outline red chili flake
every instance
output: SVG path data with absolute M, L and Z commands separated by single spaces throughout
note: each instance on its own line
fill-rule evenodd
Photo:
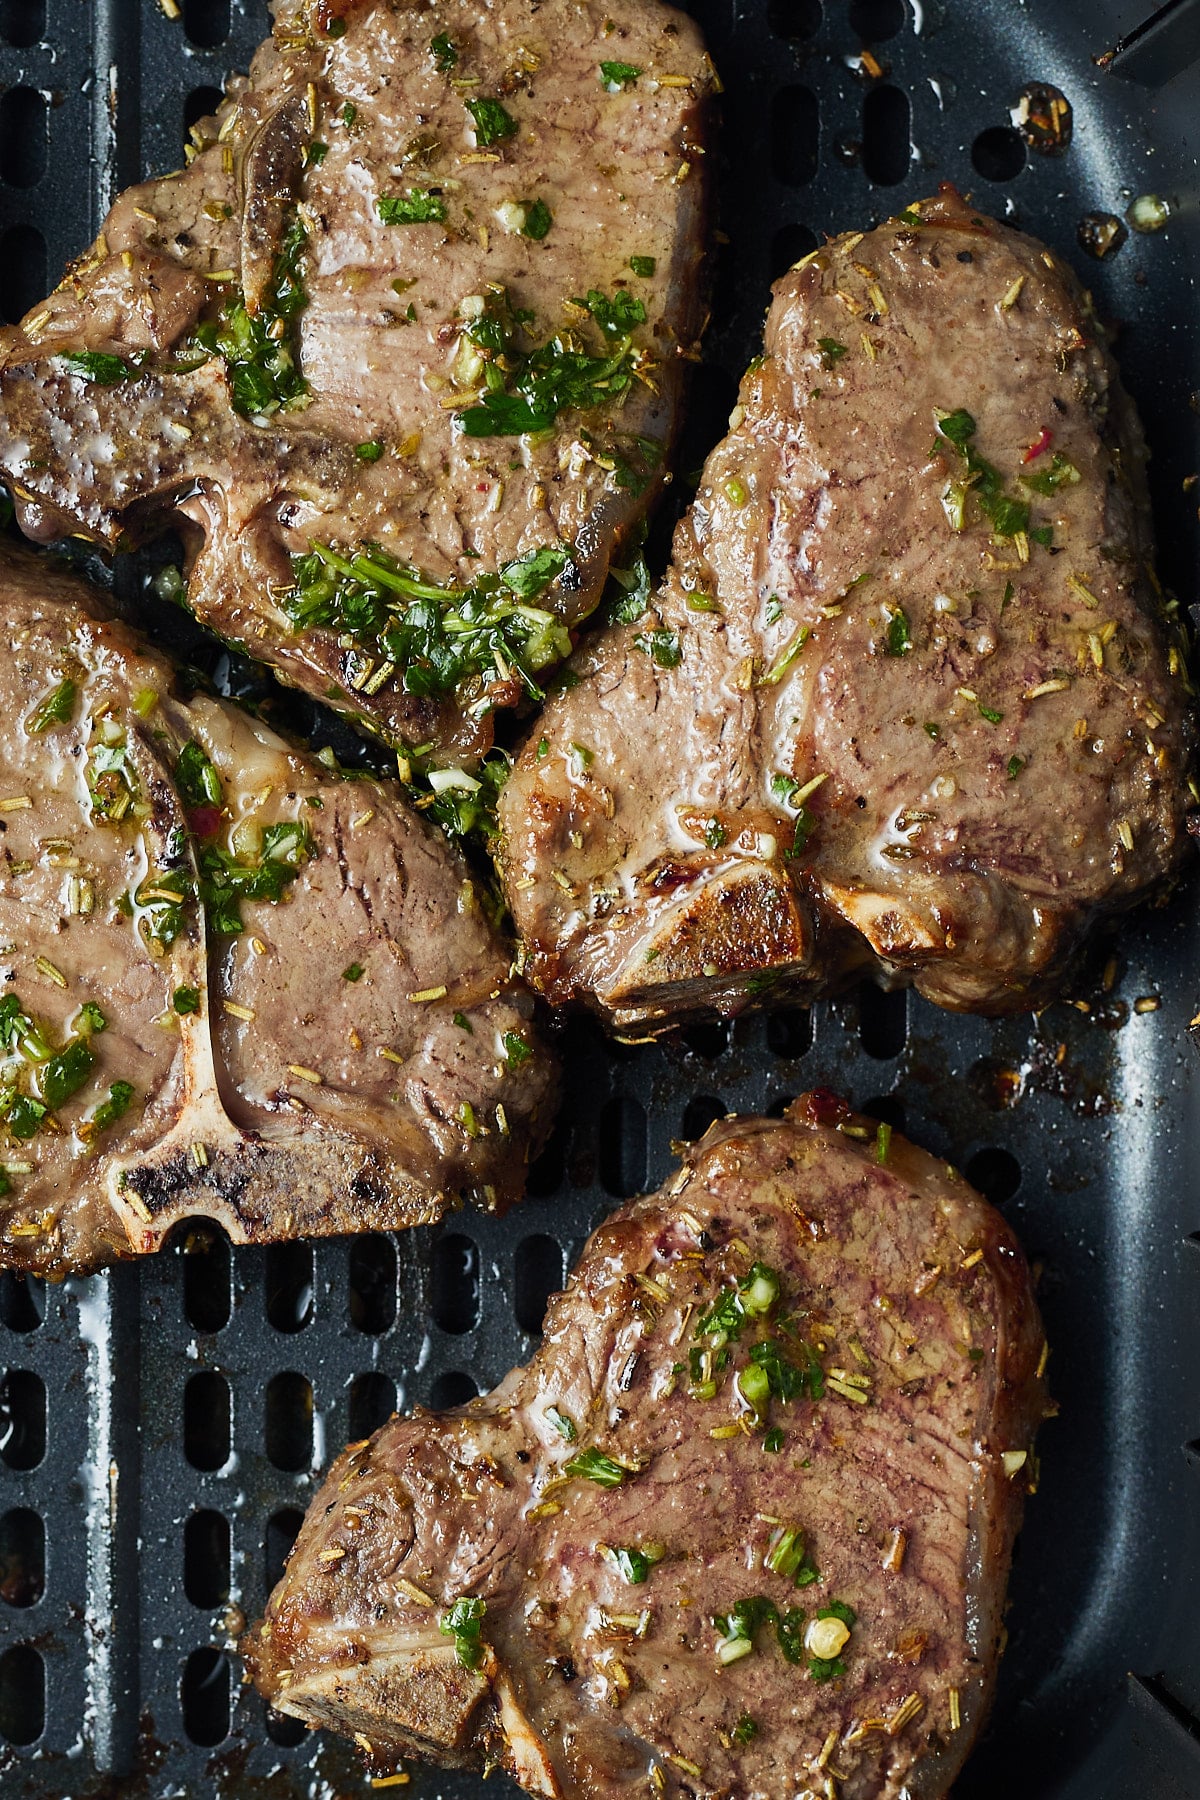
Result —
M 194 808 L 188 815 L 189 827 L 197 837 L 206 838 L 213 836 L 219 828 L 221 821 L 221 812 L 219 808 L 208 806 Z
M 490 491 L 490 483 L 485 481 L 477 483 L 477 491 L 481 493 L 486 493 Z
M 1029 464 L 1049 449 L 1053 441 L 1054 433 L 1050 428 L 1043 427 L 1034 443 L 1025 452 L 1022 459 L 1023 464 Z

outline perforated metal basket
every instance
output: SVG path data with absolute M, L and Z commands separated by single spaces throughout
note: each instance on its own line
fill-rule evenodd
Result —
M 1168 907 L 1130 920 L 1067 1005 L 1005 1025 L 958 1019 L 869 986 L 845 1003 L 694 1031 L 655 1048 L 621 1049 L 584 1019 L 565 1027 L 566 1107 L 525 1206 L 500 1223 L 464 1213 L 438 1231 L 238 1252 L 202 1229 L 151 1263 L 50 1290 L 5 1276 L 0 1294 L 0 1787 L 2 1798 L 356 1795 L 366 1783 L 343 1747 L 275 1718 L 239 1683 L 229 1635 L 262 1605 L 328 1454 L 380 1423 L 394 1404 L 451 1404 L 492 1383 L 535 1345 L 545 1299 L 606 1209 L 666 1175 L 673 1139 L 694 1137 L 723 1110 L 777 1110 L 802 1087 L 827 1083 L 955 1161 L 1013 1218 L 1039 1268 L 1061 1418 L 1044 1430 L 1044 1479 L 1019 1546 L 1000 1695 L 990 1732 L 956 1791 L 961 1800 L 1164 1800 L 1200 1794 L 1200 1423 L 1200 1203 L 1197 1062 L 1185 1030 L 1200 1001 L 1194 879 Z M 719 269 L 707 361 L 698 374 L 683 468 L 694 466 L 722 428 L 739 371 L 755 349 L 771 278 L 828 231 L 885 216 L 947 177 L 1050 241 L 1088 276 L 1121 332 L 1121 358 L 1151 434 L 1163 575 L 1189 600 L 1195 587 L 1197 497 L 1183 483 L 1200 464 L 1197 173 L 1190 135 L 1200 123 L 1199 7 L 1182 0 L 1108 72 L 1091 58 L 1143 22 L 1145 0 L 696 0 L 726 84 Z M 187 0 L 174 21 L 146 0 L 0 0 L 0 312 L 15 319 L 89 240 L 116 185 L 176 164 L 185 124 L 211 108 L 226 73 L 245 66 L 268 21 L 258 0 Z M 1123 211 L 1146 191 L 1171 201 L 1169 227 L 1093 263 L 1076 242 L 1083 214 Z M 1074 140 L 1059 158 L 1029 153 L 1010 116 L 1027 82 L 1053 82 L 1074 105 Z M 245 672 L 150 608 L 153 625 L 236 688 Z M 476 1780 L 415 1771 L 414 1795 L 477 1796 Z M 128 563 L 118 584 L 138 604 L 139 566 Z

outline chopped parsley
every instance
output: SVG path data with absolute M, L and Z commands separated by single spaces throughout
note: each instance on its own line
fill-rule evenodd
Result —
M 644 280 L 653 277 L 656 271 L 656 257 L 635 255 L 629 258 L 629 266 L 634 275 Z
M 765 1452 L 772 1454 L 777 1454 L 782 1451 L 785 1441 L 785 1433 L 779 1428 L 772 1428 L 764 1436 L 762 1447 Z
M 521 235 L 533 241 L 541 241 L 545 239 L 553 222 L 553 215 L 544 200 L 537 198 L 526 207 L 524 222 L 521 227 Z
M 309 299 L 303 283 L 302 264 L 308 237 L 298 215 L 294 213 L 285 229 L 265 293 L 254 313 L 249 312 L 243 295 L 225 303 L 216 319 L 200 324 L 195 333 L 195 342 L 211 355 L 220 355 L 225 362 L 233 408 L 241 415 L 255 420 L 306 404 L 310 388 L 296 365 L 292 326 Z
M 1061 453 L 1055 452 L 1047 466 L 1028 472 L 1023 472 L 1018 476 L 1022 484 L 1038 494 L 1046 496 L 1054 494 L 1060 487 L 1077 484 L 1081 479 L 1080 470 Z
M 1011 781 L 1017 778 L 1025 766 L 1027 760 L 1019 755 L 1015 754 L 1009 758 L 1007 766 L 1007 778 Z
M 533 1048 L 519 1032 L 508 1031 L 503 1034 L 502 1041 L 505 1051 L 505 1066 L 511 1073 L 533 1058 Z
M 298 876 L 302 865 L 316 852 L 311 834 L 303 821 L 283 821 L 263 827 L 260 855 L 252 862 L 241 861 L 212 841 L 200 844 L 197 857 L 200 874 L 200 893 L 209 929 L 217 934 L 235 936 L 243 929 L 241 902 L 245 900 L 278 902 Z
M 77 1029 L 85 1035 L 89 1035 L 102 1032 L 107 1028 L 108 1021 L 101 1007 L 95 1001 L 88 1001 L 81 1006 L 77 1018 Z
M 69 723 L 73 716 L 77 698 L 77 686 L 74 680 L 66 677 L 40 701 L 25 720 L 25 729 L 31 735 L 40 735 L 54 726 Z
M 716 1349 L 740 1338 L 748 1320 L 767 1316 L 780 1297 L 780 1280 L 778 1272 L 757 1261 L 737 1286 L 724 1289 L 716 1301 L 701 1318 L 694 1330 L 694 1337 L 707 1339 Z
M 651 581 L 645 557 L 639 554 L 629 569 L 610 569 L 610 576 L 617 590 L 609 599 L 606 609 L 608 623 L 634 623 L 642 618 L 649 606 Z
M 703 839 L 705 846 L 710 849 L 719 849 L 727 842 L 727 833 L 725 828 L 716 817 L 712 817 L 705 824 Z
M 92 822 L 111 825 L 119 824 L 125 817 L 138 794 L 137 781 L 129 764 L 124 734 L 110 718 L 99 722 L 99 735 L 89 744 L 86 777 Z
M 135 1091 L 131 1083 L 119 1080 L 110 1085 L 108 1098 L 99 1104 L 81 1127 L 81 1134 L 89 1137 L 109 1129 L 121 1119 L 128 1110 L 133 1100 Z
M 640 1585 L 645 1583 L 654 1564 L 662 1559 L 662 1546 L 652 1545 L 642 1548 L 629 1547 L 619 1548 L 605 1547 L 604 1555 L 618 1570 L 626 1582 L 631 1585 Z
M 440 1632 L 453 1637 L 458 1663 L 468 1669 L 476 1669 L 483 1659 L 485 1647 L 481 1635 L 486 1609 L 486 1601 L 477 1597 L 464 1597 L 455 1602 L 439 1619 Z
M 116 355 L 103 352 L 86 350 L 71 352 L 58 352 L 59 359 L 67 364 L 73 373 L 92 383 L 102 386 L 112 386 L 132 377 L 138 372 L 133 364 Z
M 355 455 L 358 460 L 367 463 L 374 463 L 380 460 L 384 453 L 384 445 L 380 439 L 372 439 L 360 443 L 355 446 Z
M 577 1441 L 578 1431 L 574 1421 L 557 1407 L 552 1406 L 547 1408 L 546 1417 L 558 1432 L 565 1442 L 572 1444 Z
M 979 713 L 988 723 L 997 724 L 1003 721 L 1003 712 L 992 707 L 982 702 L 978 702 Z
M 465 104 L 474 121 L 476 140 L 481 147 L 486 147 L 514 136 L 518 130 L 518 123 L 499 101 L 493 98 L 468 99 Z
M 759 1729 L 757 1722 L 749 1713 L 743 1712 L 739 1717 L 730 1734 L 733 1742 L 741 1746 L 747 1745 L 757 1736 Z
M 362 977 L 365 971 L 363 965 L 357 962 L 352 962 L 343 972 L 343 980 L 352 983 L 358 982 Z
M 564 1470 L 565 1475 L 586 1478 L 606 1488 L 614 1488 L 621 1485 L 629 1474 L 636 1472 L 625 1465 L 611 1458 L 594 1447 L 590 1447 L 575 1456 L 566 1463 Z
M 459 51 L 453 39 L 447 32 L 437 33 L 431 40 L 429 47 L 431 56 L 438 71 L 445 74 L 457 66 L 459 59 Z
M 411 187 L 406 193 L 397 195 L 380 195 L 376 197 L 376 211 L 384 225 L 406 225 L 445 221 L 447 217 L 446 205 L 441 195 L 429 189 Z
M 175 1013 L 181 1017 L 200 1013 L 201 1000 L 199 990 L 191 986 L 181 985 L 175 989 L 172 999 L 172 1006 Z
M 636 84 L 643 71 L 640 67 L 624 62 L 607 60 L 600 62 L 599 66 L 602 83 L 610 93 L 615 93 L 629 86 Z
M 952 445 L 965 459 L 967 476 L 965 481 L 950 484 L 943 502 L 955 530 L 965 529 L 967 496 L 972 494 L 997 537 L 1011 538 L 1029 533 L 1030 513 L 1029 503 L 1006 494 L 1001 473 L 976 450 L 973 441 L 977 427 L 973 416 L 963 408 L 937 417 L 938 438 L 933 445 L 932 455 L 943 454 L 945 443 Z
M 483 400 L 464 408 L 457 416 L 463 432 L 470 437 L 518 435 L 549 430 L 561 412 L 591 410 L 620 403 L 643 366 L 644 356 L 634 348 L 629 333 L 645 319 L 645 307 L 621 289 L 611 301 L 596 289 L 574 304 L 598 326 L 605 341 L 600 355 L 595 355 L 575 332 L 560 332 L 526 352 L 519 343 L 532 321 L 528 312 L 512 310 L 505 295 L 491 298 L 482 313 L 463 324 L 463 335 L 481 355 Z M 620 485 L 635 485 L 629 478 Z
M 819 1579 L 819 1574 L 807 1556 L 804 1533 L 796 1526 L 779 1526 L 772 1535 L 772 1539 L 764 1558 L 764 1566 L 785 1579 L 793 1580 L 796 1586 L 806 1586 Z
M 184 745 L 177 759 L 174 773 L 176 786 L 187 808 L 213 807 L 221 808 L 224 799 L 221 779 L 213 763 L 194 739 Z
M 885 641 L 886 654 L 892 657 L 899 657 L 907 654 L 913 645 L 910 622 L 904 609 L 897 606 L 891 610 L 888 616 Z
M 833 369 L 840 360 L 848 354 L 848 346 L 831 337 L 823 337 L 818 339 L 818 344 L 821 354 L 821 362 L 823 367 L 828 370 Z
M 278 597 L 296 631 L 323 626 L 353 640 L 344 662 L 350 689 L 373 694 L 395 679 L 406 693 L 423 696 L 452 692 L 470 682 L 478 690 L 491 681 L 507 683 L 515 676 L 531 699 L 545 697 L 533 677 L 537 671 L 570 653 L 570 637 L 552 612 L 533 604 L 553 581 L 573 569 L 571 549 L 567 545 L 545 546 L 479 577 L 466 588 L 439 585 L 371 543 L 347 555 L 315 542 L 307 555 L 293 557 L 294 585 Z
M 319 166 L 325 159 L 328 153 L 328 145 L 321 141 L 313 140 L 307 146 L 304 153 L 304 167 Z
M 644 654 L 649 655 L 656 664 L 664 668 L 678 667 L 682 660 L 682 651 L 677 634 L 665 629 L 657 629 L 649 632 L 638 633 L 633 639 L 634 647 Z

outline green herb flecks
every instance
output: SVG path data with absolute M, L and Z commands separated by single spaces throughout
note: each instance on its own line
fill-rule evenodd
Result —
M 1026 764 L 1026 758 L 1015 754 L 1009 758 L 1007 766 L 1007 778 L 1012 781 L 1017 779 Z
M 401 194 L 376 196 L 376 211 L 381 221 L 388 226 L 446 222 L 447 212 L 445 201 L 440 194 L 430 189 L 412 188 Z
M 195 342 L 204 350 L 223 359 L 230 384 L 231 400 L 236 412 L 253 420 L 267 419 L 282 409 L 292 409 L 307 403 L 309 387 L 296 365 L 293 324 L 308 301 L 301 270 L 308 237 L 298 215 L 293 214 L 285 229 L 268 285 L 256 310 L 251 314 L 242 295 L 225 303 L 216 319 L 202 323 L 195 332 Z
M 294 585 L 278 597 L 296 631 L 322 626 L 352 638 L 358 647 L 347 656 L 348 686 L 372 696 L 394 680 L 408 693 L 423 696 L 453 692 L 473 683 L 476 694 L 462 694 L 464 703 L 475 698 L 485 683 L 518 681 L 530 699 L 545 698 L 534 673 L 570 653 L 570 637 L 552 612 L 532 604 L 572 563 L 569 546 L 547 546 L 477 577 L 470 587 L 441 586 L 372 544 L 348 555 L 316 543 L 308 554 L 293 558 Z
M 657 261 L 655 257 L 639 255 L 629 257 L 629 266 L 633 274 L 642 279 L 649 279 L 655 275 Z
M 797 1525 L 781 1525 L 774 1530 L 764 1560 L 764 1566 L 800 1588 L 810 1585 L 819 1579 L 819 1572 L 808 1558 L 804 1533 Z
M 605 617 L 610 624 L 635 623 L 643 617 L 649 606 L 651 590 L 651 578 L 644 555 L 639 554 L 628 569 L 610 569 L 609 573 L 614 587 L 605 607 Z
M 902 607 L 896 606 L 888 612 L 885 639 L 885 648 L 887 656 L 896 657 L 904 656 L 911 650 L 913 641 L 910 622 L 906 613 Z
M 563 1471 L 566 1476 L 586 1478 L 605 1488 L 616 1488 L 637 1471 L 605 1454 L 594 1447 L 589 1447 L 568 1461 Z
M 966 465 L 966 479 L 951 484 L 942 500 L 955 530 L 966 529 L 966 507 L 968 495 L 972 495 L 997 537 L 1012 538 L 1029 533 L 1030 513 L 1029 503 L 1006 493 L 1003 477 L 995 466 L 980 455 L 973 442 L 977 426 L 973 416 L 964 409 L 937 415 L 937 438 L 932 448 L 932 455 L 943 455 L 950 444 L 962 457 Z
M 110 1085 L 108 1098 L 99 1104 L 79 1128 L 80 1135 L 88 1139 L 109 1129 L 121 1119 L 129 1109 L 134 1097 L 134 1087 L 126 1081 L 118 1080 Z
M 757 1722 L 749 1713 L 743 1712 L 739 1717 L 730 1734 L 732 1741 L 740 1746 L 744 1746 L 748 1744 L 757 1736 L 759 1729 Z
M 201 1000 L 199 990 L 193 986 L 181 985 L 175 989 L 172 999 L 172 1008 L 179 1017 L 200 1013 Z
M 1055 452 L 1046 466 L 1026 472 L 1022 471 L 1019 476 L 1021 483 L 1040 495 L 1047 496 L 1054 494 L 1060 487 L 1078 484 L 1081 479 L 1080 470 L 1061 453 Z
M 780 1280 L 778 1272 L 757 1261 L 737 1286 L 726 1288 L 698 1322 L 693 1334 L 695 1338 L 706 1340 L 711 1347 L 719 1349 L 739 1339 L 749 1321 L 768 1316 L 780 1297 Z
M 59 359 L 67 364 L 71 371 L 91 383 L 101 386 L 114 386 L 140 373 L 138 365 L 114 354 L 87 350 L 58 352 Z
M 209 807 L 220 808 L 224 801 L 221 779 L 214 765 L 202 748 L 195 740 L 189 740 L 183 747 L 176 761 L 175 780 L 180 796 L 187 808 Z
M 40 735 L 55 726 L 70 723 L 73 717 L 77 699 L 77 685 L 73 679 L 64 678 L 35 706 L 26 719 L 25 728 L 30 735 Z
M 548 1420 L 566 1443 L 571 1444 L 577 1442 L 578 1431 L 574 1420 L 560 1409 L 551 1405 L 546 1411 L 546 1416 Z
M 828 370 L 833 369 L 840 360 L 848 354 L 848 346 L 831 337 L 823 337 L 817 340 L 821 355 L 821 362 L 823 367 Z
M 447 32 L 437 33 L 431 40 L 429 47 L 431 56 L 438 71 L 446 75 L 459 63 L 459 51 L 453 39 Z
M 640 67 L 620 61 L 606 60 L 599 64 L 600 75 L 603 86 L 611 93 L 616 93 L 627 87 L 636 84 L 643 71 Z
M 414 805 L 451 837 L 478 841 L 485 848 L 491 846 L 499 831 L 496 810 L 499 797 L 511 771 L 511 762 L 505 750 L 494 749 L 478 764 L 474 776 L 458 770 L 422 770 L 418 759 L 406 758 L 409 771 L 407 779 Z M 496 917 L 502 916 L 504 908 L 496 897 Z
M 653 1544 L 642 1547 L 605 1547 L 604 1555 L 618 1570 L 626 1582 L 631 1585 L 640 1585 L 646 1582 L 653 1566 L 662 1559 L 664 1552 L 662 1545 Z
M 516 135 L 519 125 L 499 100 L 488 97 L 468 99 L 465 104 L 474 122 L 476 141 L 480 147 L 487 147 Z
M 343 980 L 350 983 L 356 983 L 361 979 L 365 971 L 363 965 L 357 962 L 352 962 L 343 972 Z
M 125 819 L 139 794 L 139 785 L 130 763 L 125 731 L 113 718 L 105 717 L 97 722 L 89 745 L 85 778 L 88 790 L 92 823 L 117 826 Z
M 648 363 L 644 353 L 633 345 L 631 331 L 647 317 L 642 302 L 620 289 L 612 299 L 593 289 L 588 296 L 573 303 L 582 318 L 590 317 L 605 339 L 602 352 L 596 355 L 576 331 L 562 331 L 527 350 L 531 315 L 513 311 L 504 295 L 491 299 L 482 312 L 463 323 L 462 336 L 476 353 L 477 381 L 483 396 L 456 415 L 462 430 L 469 437 L 511 436 L 548 431 L 562 411 L 585 412 L 620 404 Z
M 102 1032 L 107 1028 L 108 1021 L 101 1007 L 95 1001 L 87 1001 L 80 1007 L 76 1022 L 76 1028 L 81 1034 L 88 1036 Z
M 633 640 L 634 648 L 650 657 L 659 666 L 665 668 L 675 668 L 682 662 L 682 649 L 677 635 L 666 628 L 636 634 Z
M 481 1634 L 486 1611 L 486 1601 L 477 1597 L 464 1597 L 455 1602 L 439 1619 L 440 1632 L 453 1637 L 458 1663 L 468 1669 L 476 1669 L 483 1660 L 485 1649 Z
M 544 200 L 538 198 L 527 205 L 520 234 L 528 239 L 539 242 L 545 239 L 553 223 L 553 215 Z
M 505 1066 L 509 1072 L 513 1072 L 532 1059 L 534 1053 L 530 1044 L 518 1031 L 508 1031 L 503 1034 L 502 1041 L 505 1052 Z
M 212 841 L 199 844 L 197 856 L 200 875 L 200 894 L 209 930 L 221 935 L 237 935 L 243 928 L 241 901 L 279 902 L 316 850 L 306 823 L 295 821 L 283 821 L 263 827 L 260 854 L 252 861 L 242 861 Z

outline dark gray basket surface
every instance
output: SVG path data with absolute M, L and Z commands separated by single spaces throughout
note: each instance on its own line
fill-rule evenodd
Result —
M 828 1083 L 957 1163 L 1011 1216 L 1038 1265 L 1061 1417 L 1043 1433 L 1044 1479 L 1019 1546 L 1001 1691 L 992 1727 L 957 1790 L 960 1800 L 1168 1800 L 1200 1794 L 1200 1405 L 1200 1213 L 1196 1060 L 1186 1029 L 1200 999 L 1192 878 L 1166 909 L 1133 918 L 1072 991 L 1084 1003 L 997 1026 L 868 988 L 838 1004 L 694 1031 L 653 1049 L 611 1046 L 586 1019 L 565 1028 L 566 1106 L 527 1203 L 501 1223 L 463 1213 L 438 1231 L 231 1254 L 219 1236 L 58 1290 L 0 1281 L 0 1740 L 2 1798 L 348 1796 L 369 1792 L 350 1753 L 268 1717 L 228 1654 L 231 1628 L 259 1610 L 326 1457 L 399 1404 L 449 1405 L 493 1382 L 534 1347 L 543 1307 L 591 1227 L 618 1199 L 660 1181 L 672 1165 L 671 1139 L 693 1137 L 723 1110 L 775 1110 L 804 1087 Z M 1092 279 L 1107 315 L 1122 324 L 1121 357 L 1151 434 L 1163 574 L 1188 601 L 1195 597 L 1196 499 L 1182 484 L 1200 463 L 1200 333 L 1194 284 L 1200 199 L 1191 134 L 1200 123 L 1200 69 L 1155 91 L 1096 68 L 1091 57 L 1144 19 L 1147 4 L 1039 0 L 697 0 L 726 84 L 720 260 L 707 362 L 698 374 L 683 468 L 694 466 L 721 429 L 739 371 L 756 347 L 770 279 L 825 232 L 883 217 L 947 177 L 1048 239 Z M 16 318 L 92 235 L 114 185 L 177 163 L 182 133 L 265 32 L 265 9 L 245 0 L 186 0 L 176 22 L 144 0 L 0 0 L 0 311 Z M 1102 266 L 1078 250 L 1078 220 L 1152 190 L 1175 205 L 1165 234 L 1130 240 Z M 1075 141 L 1063 159 L 1027 155 L 1009 116 L 1027 81 L 1053 81 L 1074 103 Z M 408 1794 L 477 1797 L 478 1781 L 416 1772 Z M 184 645 L 235 688 L 242 675 L 192 633 Z M 135 599 L 140 573 L 130 564 L 118 584 Z

